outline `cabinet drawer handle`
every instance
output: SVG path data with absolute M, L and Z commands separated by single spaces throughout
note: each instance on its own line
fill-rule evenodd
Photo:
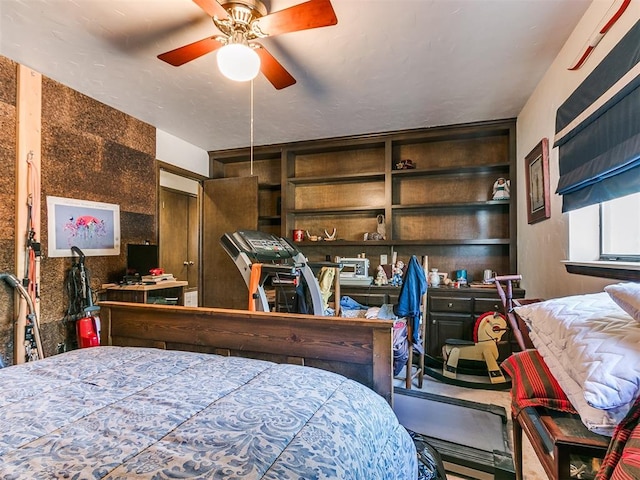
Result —
M 448 303 L 448 307 L 451 308 L 453 307 L 453 303 Z

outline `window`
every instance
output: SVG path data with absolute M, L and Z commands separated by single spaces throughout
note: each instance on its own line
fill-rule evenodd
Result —
M 640 193 L 593 205 L 568 212 L 569 232 L 568 259 L 564 263 L 568 273 L 623 280 L 640 281 L 640 245 L 638 241 L 640 229 Z
M 600 260 L 607 261 L 640 261 L 640 193 L 600 203 Z

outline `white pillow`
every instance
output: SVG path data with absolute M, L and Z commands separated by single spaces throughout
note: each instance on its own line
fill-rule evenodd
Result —
M 607 285 L 604 289 L 618 306 L 621 308 L 637 321 L 640 322 L 640 284 L 636 283 L 618 283 L 620 284 Z
M 569 377 L 583 389 L 584 399 L 588 405 L 597 409 L 616 410 L 618 422 L 626 414 L 640 394 L 640 325 L 604 292 L 599 293 L 562 297 L 518 307 L 514 310 L 529 326 L 533 343 L 547 363 L 552 361 L 547 358 L 552 355 Z M 566 394 L 569 389 L 555 372 L 551 370 Z M 579 405 L 573 403 L 577 410 Z

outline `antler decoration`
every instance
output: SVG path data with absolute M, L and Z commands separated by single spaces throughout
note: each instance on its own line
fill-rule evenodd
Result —
M 336 239 L 336 228 L 333 228 L 333 231 L 330 235 L 326 229 L 324 231 L 325 235 L 325 239 L 328 241 L 332 241 Z

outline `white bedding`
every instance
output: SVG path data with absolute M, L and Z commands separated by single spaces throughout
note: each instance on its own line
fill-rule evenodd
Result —
M 531 331 L 530 338 L 581 417 L 584 424 L 591 430 L 600 434 L 611 435 L 614 428 L 625 415 L 640 392 L 640 324 L 613 302 L 607 293 L 599 293 L 558 298 L 516 308 L 517 314 L 524 320 Z

